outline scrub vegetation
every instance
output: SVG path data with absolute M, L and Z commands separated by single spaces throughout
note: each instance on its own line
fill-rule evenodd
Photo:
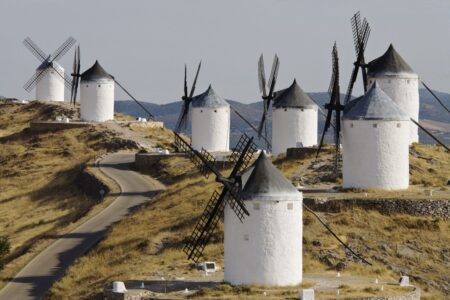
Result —
M 159 166 L 147 172 L 164 183 L 168 188 L 155 197 L 153 202 L 113 227 L 109 235 L 85 256 L 79 259 L 68 271 L 65 277 L 55 284 L 48 295 L 48 299 L 79 298 L 84 299 L 101 298 L 103 288 L 115 280 L 140 282 L 151 280 L 160 281 L 161 287 L 168 280 L 184 280 L 198 282 L 208 281 L 208 277 L 195 269 L 182 250 L 183 243 L 190 234 L 213 190 L 221 187 L 212 178 L 204 179 L 186 158 L 172 157 L 161 161 Z M 446 273 L 449 258 L 448 245 L 450 241 L 450 222 L 446 220 L 429 217 L 419 217 L 399 214 L 383 215 L 378 212 L 359 209 L 345 209 L 339 213 L 320 213 L 321 217 L 336 231 L 340 238 L 373 263 L 373 267 L 365 265 L 345 250 L 309 212 L 304 211 L 304 271 L 308 274 L 322 274 L 335 277 L 338 270 L 344 275 L 367 278 L 367 284 L 351 283 L 339 288 L 341 295 L 346 297 L 380 295 L 381 284 L 373 284 L 378 277 L 381 282 L 395 283 L 402 274 L 410 275 L 413 282 L 424 289 L 424 299 L 435 299 L 447 296 L 450 290 Z M 277 289 L 251 286 L 235 288 L 226 284 L 218 284 L 198 289 L 190 298 L 233 299 L 249 298 L 260 299 L 263 294 L 269 299 L 291 299 L 297 296 L 300 287 Z M 218 230 L 205 250 L 205 259 L 215 261 L 223 268 L 223 224 L 219 224 Z M 281 156 L 275 162 L 288 177 L 297 176 L 298 169 L 307 169 L 313 159 L 297 160 L 287 160 Z M 317 291 L 319 299 L 336 299 L 336 290 Z M 400 288 L 385 284 L 383 294 L 390 295 L 405 291 Z M 173 299 L 187 297 L 178 291 L 159 296 Z M 331 162 L 331 154 L 325 154 L 320 159 Z M 305 287 L 315 284 L 306 279 Z

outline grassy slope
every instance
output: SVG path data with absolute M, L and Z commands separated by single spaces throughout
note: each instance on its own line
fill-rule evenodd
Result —
M 199 273 L 190 269 L 190 263 L 181 249 L 184 240 L 191 232 L 196 220 L 214 189 L 219 187 L 211 177 L 209 181 L 198 175 L 190 162 L 182 158 L 174 158 L 162 161 L 159 170 L 153 170 L 153 176 L 167 184 L 168 190 L 156 196 L 155 201 L 115 226 L 106 239 L 97 246 L 68 270 L 67 275 L 52 288 L 49 299 L 62 299 L 66 297 L 83 298 L 101 297 L 102 287 L 114 280 L 143 280 L 176 277 L 194 278 Z M 428 300 L 443 297 L 444 285 L 448 280 L 446 273 L 448 266 L 445 255 L 450 239 L 450 225 L 448 221 L 434 219 L 430 217 L 417 217 L 402 215 L 386 216 L 374 211 L 366 211 L 354 209 L 335 214 L 321 214 L 339 234 L 342 238 L 375 264 L 372 268 L 353 261 L 343 249 L 312 216 L 305 212 L 304 219 L 304 271 L 309 272 L 335 272 L 334 266 L 339 262 L 345 262 L 347 266 L 343 273 L 396 280 L 400 271 L 415 275 L 416 282 L 425 289 Z M 214 237 L 211 244 L 205 249 L 205 254 L 208 259 L 223 263 L 223 227 L 220 223 L 218 232 Z M 200 297 L 221 297 L 225 295 L 238 297 L 237 292 L 242 292 L 223 285 L 212 291 L 201 291 Z M 291 176 L 306 162 L 298 160 L 290 161 L 279 159 L 276 163 L 286 175 Z M 297 294 L 298 288 L 268 291 L 271 296 L 283 298 L 290 297 Z M 243 292 L 246 297 L 254 293 L 261 296 L 261 290 L 253 287 Z M 323 259 L 330 251 L 333 255 L 330 267 Z M 351 287 L 343 287 L 343 291 L 349 295 L 356 293 Z M 317 239 L 321 241 L 322 246 L 318 247 L 313 246 L 312 241 Z M 361 294 L 370 294 L 376 291 L 366 287 Z M 445 177 L 447 170 L 437 170 L 439 177 Z M 428 154 L 433 156 L 432 150 L 426 148 Z M 388 266 L 394 266 L 394 272 Z
M 57 236 L 74 227 L 74 223 L 88 213 L 93 213 L 100 208 L 97 202 L 84 196 L 74 183 L 76 178 L 87 162 L 109 150 L 115 149 L 115 138 L 112 132 L 99 132 L 93 128 L 81 128 L 49 132 L 36 133 L 29 130 L 29 121 L 37 119 L 48 120 L 68 111 L 64 107 L 38 103 L 26 104 L 28 105 L 0 104 L 0 221 L 1 235 L 10 236 L 12 247 L 7 266 L 1 273 L 0 287 L 5 283 L 4 279 L 14 275 L 30 259 Z M 101 205 L 105 205 L 112 199 L 108 199 Z

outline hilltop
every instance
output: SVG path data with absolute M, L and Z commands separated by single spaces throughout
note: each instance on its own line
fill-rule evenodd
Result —
M 189 236 L 197 219 L 213 191 L 221 187 L 211 177 L 207 180 L 200 175 L 188 159 L 177 157 L 162 160 L 157 166 L 147 170 L 148 174 L 161 181 L 167 186 L 167 190 L 161 193 L 148 205 L 114 227 L 107 237 L 69 269 L 65 277 L 53 286 L 48 299 L 60 299 L 67 297 L 87 299 L 101 297 L 103 287 L 115 280 L 140 282 L 144 280 L 165 283 L 160 279 L 169 280 L 180 278 L 197 282 L 206 280 L 201 273 L 193 269 L 182 250 L 185 239 Z M 423 299 L 435 299 L 449 294 L 450 289 L 446 267 L 448 263 L 448 249 L 450 224 L 448 220 L 430 216 L 417 216 L 366 209 L 343 205 L 339 212 L 328 211 L 320 214 L 332 227 L 342 239 L 370 260 L 374 265 L 370 267 L 353 258 L 324 228 L 310 213 L 304 211 L 304 272 L 309 273 L 336 274 L 337 269 L 344 274 L 395 281 L 403 274 L 407 274 L 425 291 Z M 411 183 L 415 185 L 405 192 L 356 191 L 342 192 L 349 197 L 363 197 L 366 192 L 367 198 L 412 199 L 416 197 L 427 198 L 424 186 L 442 191 L 441 195 L 448 195 L 449 190 L 444 179 L 450 176 L 450 155 L 439 147 L 418 145 L 414 147 L 411 156 L 412 170 Z M 235 288 L 225 284 L 201 289 L 193 298 L 210 297 L 214 299 L 247 297 L 258 299 L 264 291 L 271 299 L 286 299 L 297 295 L 299 287 L 280 289 L 250 286 Z M 281 155 L 273 161 L 290 180 L 297 180 L 299 173 L 304 175 L 302 180 L 307 181 L 328 174 L 331 168 L 332 154 L 322 153 L 320 160 L 322 164 L 316 174 L 313 170 L 317 165 L 312 158 L 290 160 Z M 218 230 L 205 251 L 205 259 L 215 261 L 223 268 L 223 224 L 220 222 Z M 342 286 L 342 295 L 375 295 L 380 292 L 374 286 L 354 287 Z M 168 295 L 155 293 L 154 297 L 184 298 L 180 293 L 173 292 Z M 335 294 L 319 293 L 320 299 L 335 299 Z M 323 179 L 333 185 L 339 185 L 339 179 Z M 427 171 L 433 169 L 433 176 L 426 177 Z M 309 286 L 312 282 L 305 282 L 304 286 Z
M 173 137 L 167 129 L 131 128 L 133 134 L 124 134 L 127 128 L 116 129 L 117 126 L 99 125 L 55 131 L 32 132 L 28 123 L 33 120 L 53 120 L 57 115 L 77 116 L 77 109 L 67 105 L 32 102 L 28 104 L 0 103 L 0 187 L 0 206 L 2 235 L 11 236 L 12 251 L 7 260 L 6 268 L 2 271 L 0 287 L 38 253 L 53 241 L 108 205 L 114 198 L 109 196 L 102 200 L 87 194 L 77 183 L 80 174 L 91 173 L 109 187 L 111 195 L 116 194 L 119 190 L 115 183 L 90 167 L 97 158 L 106 153 L 124 149 L 139 151 L 139 143 L 125 139 L 138 134 L 154 145 L 169 148 Z M 147 173 L 164 183 L 168 187 L 150 203 L 114 226 L 105 239 L 72 266 L 64 278 L 53 286 L 48 299 L 81 298 L 101 298 L 102 287 L 114 280 L 138 280 L 183 277 L 196 280 L 200 274 L 192 268 L 181 248 L 213 190 L 220 186 L 213 179 L 205 180 L 186 158 L 174 157 L 161 162 Z M 449 294 L 447 269 L 449 257 L 448 249 L 450 224 L 448 220 L 431 216 L 414 216 L 397 213 L 388 214 L 375 210 L 346 206 L 338 212 L 328 211 L 320 214 L 346 242 L 373 262 L 374 266 L 369 268 L 351 257 L 328 233 L 314 217 L 304 212 L 304 272 L 318 272 L 334 275 L 338 267 L 342 273 L 396 281 L 400 273 L 410 274 L 415 282 L 426 291 L 424 299 L 435 299 Z M 334 195 L 346 197 L 393 198 L 411 199 L 428 198 L 427 189 L 435 190 L 433 199 L 443 199 L 450 194 L 446 182 L 450 176 L 450 157 L 441 147 L 418 145 L 411 149 L 411 182 L 414 186 L 406 192 L 354 191 L 343 191 Z M 303 185 L 338 186 L 341 179 L 329 176 L 333 156 L 325 150 L 317 163 L 312 158 L 288 159 L 282 155 L 273 161 L 288 178 Z M 214 288 L 199 290 L 197 297 L 207 296 L 220 298 L 225 295 L 235 298 L 243 294 L 257 299 L 263 291 L 260 287 L 245 287 L 237 290 L 225 284 Z M 207 258 L 216 261 L 223 267 L 223 225 L 221 224 L 206 252 Z M 283 298 L 297 296 L 298 287 L 268 290 L 270 297 Z M 342 292 L 347 294 L 372 295 L 378 291 L 371 286 L 358 289 L 343 285 Z M 126 115 L 119 119 L 130 119 Z

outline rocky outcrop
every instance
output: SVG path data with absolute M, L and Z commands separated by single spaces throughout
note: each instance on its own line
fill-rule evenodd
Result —
M 304 203 L 313 210 L 325 212 L 338 212 L 344 209 L 355 207 L 376 210 L 384 214 L 400 213 L 413 215 L 430 216 L 448 219 L 450 218 L 450 200 L 428 199 L 365 199 L 316 199 L 304 197 Z

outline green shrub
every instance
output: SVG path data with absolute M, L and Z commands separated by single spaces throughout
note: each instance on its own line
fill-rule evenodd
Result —
M 4 260 L 5 256 L 9 254 L 10 248 L 10 243 L 8 238 L 3 236 L 0 236 L 0 270 L 3 269 L 4 264 Z

